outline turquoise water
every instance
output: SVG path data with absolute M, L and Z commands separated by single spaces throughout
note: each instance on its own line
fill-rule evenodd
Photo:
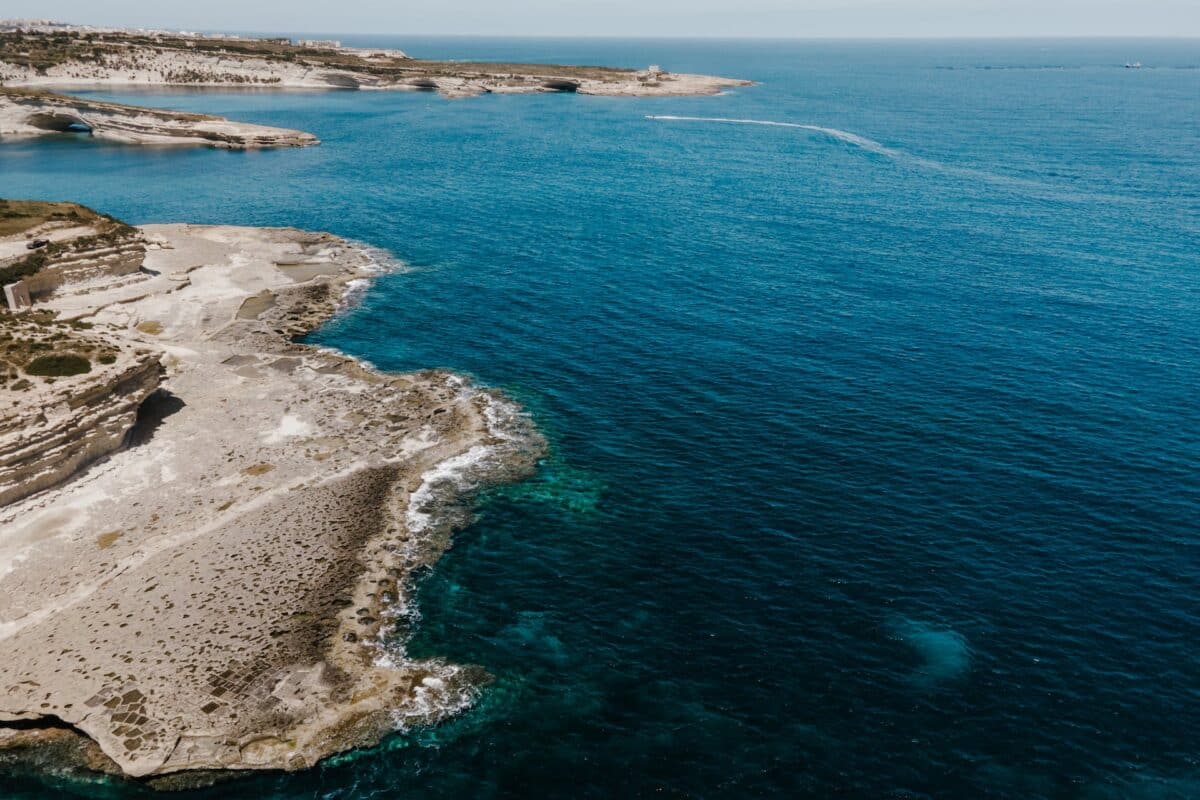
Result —
M 314 131 L 323 147 L 279 152 L 151 151 L 67 140 L 0 147 L 0 195 L 77 199 L 134 222 L 181 220 L 321 228 L 388 248 L 411 269 L 381 278 L 358 308 L 313 337 L 393 370 L 445 365 L 519 397 L 551 440 L 552 453 L 534 480 L 487 494 L 474 524 L 422 585 L 414 652 L 483 665 L 496 679 L 469 713 L 303 774 L 261 776 L 187 796 L 200 798 L 537 797 L 1187 798 L 1200 796 L 1200 255 L 1200 42 L 1187 41 L 835 43 L 375 40 L 423 55 L 642 64 L 752 78 L 762 84 L 715 98 L 628 100 L 567 96 L 491 97 L 450 103 L 424 94 L 165 92 L 141 101 Z M 0 796 L 137 797 L 132 787 L 20 775 L 3 775 Z M 779 122 L 824 129 L 708 121 L 647 119 L 647 115 Z

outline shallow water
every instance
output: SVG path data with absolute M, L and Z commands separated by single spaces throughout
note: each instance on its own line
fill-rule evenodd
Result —
M 487 494 L 475 523 L 423 584 L 413 652 L 482 665 L 496 677 L 469 713 L 296 776 L 265 776 L 194 794 L 201 798 L 746 796 L 1164 798 L 1200 797 L 1200 605 L 1200 402 L 1200 42 L 821 43 L 403 40 L 415 55 L 629 64 L 734 75 L 762 82 L 720 97 L 637 101 L 576 96 L 488 97 L 451 103 L 424 94 L 166 91 L 140 101 L 314 131 L 323 147 L 281 152 L 150 151 L 70 140 L 12 143 L 0 148 L 0 195 L 76 199 L 135 222 L 179 220 L 321 228 L 387 248 L 411 268 L 379 279 L 356 309 L 314 337 L 391 370 L 445 365 L 520 398 L 554 448 L 535 480 Z M 128 797 L 129 787 L 42 779 L 9 773 L 0 795 Z M 787 124 L 783 126 L 650 117 L 697 117 Z

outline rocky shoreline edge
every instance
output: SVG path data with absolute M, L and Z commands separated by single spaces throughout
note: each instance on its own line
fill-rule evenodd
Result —
M 31 87 L 88 87 L 185 86 L 408 91 L 436 92 L 447 98 L 466 98 L 492 93 L 521 93 L 563 92 L 608 96 L 675 97 L 717 94 L 729 88 L 750 85 L 750 81 L 723 77 L 672 72 L 652 64 L 643 69 L 583 65 L 418 59 L 396 49 L 347 47 L 336 41 L 292 40 L 288 38 L 135 30 L 16 21 L 0 25 L 0 85 Z
M 217 116 L 173 111 L 78 98 L 43 90 L 13 88 L 0 85 L 0 140 L 79 133 L 108 141 L 141 145 L 191 145 L 233 150 L 253 150 L 286 147 L 306 147 L 320 144 L 316 136 L 301 131 L 233 121 Z
M 399 727 L 432 722 L 468 704 L 485 676 L 481 669 L 407 657 L 394 628 L 412 606 L 413 580 L 448 548 L 452 530 L 470 520 L 464 505 L 478 488 L 530 475 L 545 445 L 530 422 L 504 395 L 442 370 L 391 376 L 340 353 L 298 341 L 342 308 L 348 287 L 379 272 L 368 251 L 332 236 L 294 230 L 163 225 L 142 227 L 149 248 L 142 271 L 104 279 L 45 301 L 61 318 L 83 323 L 159 357 L 165 373 L 127 446 L 65 483 L 0 508 L 0 688 L 0 748 L 46 762 L 132 777 L 159 788 L 182 788 L 242 770 L 306 768 L 335 753 L 373 744 Z

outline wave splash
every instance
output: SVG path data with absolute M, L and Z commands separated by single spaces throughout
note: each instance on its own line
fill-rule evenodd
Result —
M 381 613 L 385 623 L 374 640 L 364 643 L 375 650 L 375 666 L 426 674 L 415 684 L 412 702 L 393 711 L 393 729 L 402 732 L 438 723 L 467 710 L 478 700 L 486 674 L 477 667 L 456 665 L 441 659 L 414 659 L 407 653 L 407 645 L 421 616 L 415 597 L 420 575 L 434 564 L 447 545 L 450 531 L 467 523 L 470 517 L 465 503 L 473 493 L 484 486 L 508 482 L 532 470 L 532 459 L 543 450 L 543 442 L 530 417 L 515 403 L 499 392 L 481 389 L 459 375 L 446 375 L 446 383 L 480 408 L 488 434 L 487 441 L 433 465 L 422 476 L 420 486 L 410 495 L 402 517 L 409 536 L 395 545 L 395 553 L 407 568 L 407 576 L 399 582 L 395 596 Z
M 365 262 L 360 267 L 364 277 L 355 278 L 347 282 L 343 295 L 339 302 L 338 311 L 342 313 L 358 305 L 362 300 L 374 279 L 384 274 L 412 272 L 413 268 L 386 249 L 355 240 L 346 241 L 352 249 L 361 255 Z

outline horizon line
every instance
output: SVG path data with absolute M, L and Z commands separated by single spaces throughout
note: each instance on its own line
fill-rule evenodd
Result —
M 725 35 L 721 34 L 582 34 L 560 33 L 522 34 L 351 31 L 307 30 L 234 30 L 213 28 L 197 30 L 206 33 L 235 33 L 267 36 L 284 34 L 342 36 L 407 36 L 453 38 L 505 39 L 557 39 L 610 40 L 615 39 L 648 40 L 660 39 L 736 41 L 741 40 L 774 41 L 901 41 L 960 40 L 996 41 L 1015 40 L 1151 40 L 1200 41 L 1200 34 L 1023 34 L 1001 35 L 967 34 L 899 35 L 804 35 L 789 36 L 758 34 Z
M 266 36 L 286 34 L 340 36 L 404 36 L 454 38 L 507 39 L 652 40 L 656 39 L 734 41 L 744 40 L 765 41 L 964 41 L 1065 40 L 1141 40 L 1200 41 L 1200 32 L 1184 34 L 1163 33 L 1143 34 L 1094 33 L 1031 33 L 992 35 L 987 34 L 957 33 L 920 35 L 908 34 L 885 35 L 815 34 L 802 35 L 748 34 L 588 34 L 566 33 L 511 34 L 434 32 L 422 31 L 389 32 L 354 30 L 224 28 L 188 28 L 184 26 L 162 27 L 154 25 L 137 25 L 114 23 L 81 23 L 20 18 L 11 18 L 5 21 L 49 21 L 56 25 L 103 27 L 181 32 L 192 30 L 198 33 L 222 33 L 240 35 Z

